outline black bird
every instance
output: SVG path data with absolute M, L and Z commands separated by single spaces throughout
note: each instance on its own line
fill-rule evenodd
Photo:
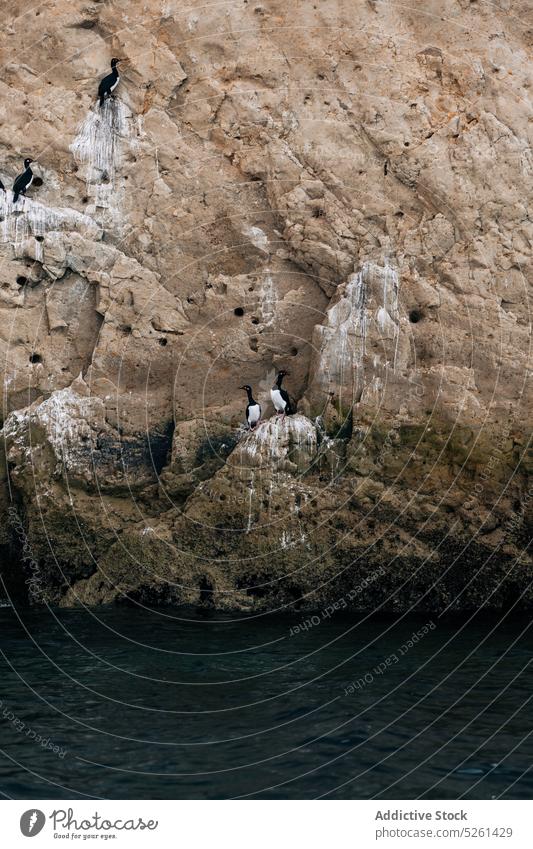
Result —
M 292 405 L 288 393 L 282 387 L 283 378 L 289 374 L 283 370 L 279 372 L 275 383 L 271 390 L 271 398 L 278 415 L 283 414 L 284 417 L 293 413 Z
M 101 108 L 104 104 L 105 100 L 110 97 L 118 85 L 120 78 L 118 71 L 117 66 L 121 60 L 114 57 L 111 61 L 112 72 L 101 80 L 99 84 L 98 90 L 99 104 Z
M 246 419 L 250 430 L 253 430 L 259 422 L 261 417 L 261 407 L 254 399 L 252 395 L 252 388 L 248 385 L 243 385 L 245 386 L 239 387 L 247 392 L 248 402 L 246 409 Z
M 13 203 L 16 204 L 20 194 L 25 196 L 27 190 L 31 185 L 33 181 L 33 173 L 30 166 L 33 161 L 31 158 L 25 158 L 24 163 L 25 171 L 16 177 L 13 186 Z

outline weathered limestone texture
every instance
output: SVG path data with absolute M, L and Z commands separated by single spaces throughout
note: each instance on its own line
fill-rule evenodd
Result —
M 451 0 L 408 7 L 371 0 L 243 0 L 214 4 L 168 0 L 98 2 L 17 0 L 9 4 L 0 36 L 0 178 L 8 188 L 28 155 L 38 179 L 15 208 L 10 191 L 0 194 L 0 360 L 3 380 L 0 553 L 6 592 L 29 596 L 32 603 L 187 603 L 241 610 L 305 608 L 338 603 L 338 609 L 445 610 L 533 605 L 533 563 L 528 552 L 533 501 L 531 435 L 531 303 L 533 276 L 532 48 L 529 5 L 523 0 L 492 4 Z M 124 59 L 117 97 L 98 108 L 95 91 L 113 56 Z M 269 394 L 279 368 L 298 411 L 293 417 L 275 417 Z M 266 419 L 253 433 L 244 431 L 245 383 L 251 384 Z

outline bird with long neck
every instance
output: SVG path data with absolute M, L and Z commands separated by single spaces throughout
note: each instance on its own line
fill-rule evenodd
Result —
M 33 172 L 30 166 L 33 161 L 31 158 L 24 158 L 24 166 L 25 170 L 16 177 L 13 186 L 13 204 L 16 204 L 20 195 L 25 196 L 27 190 L 31 185 L 33 181 Z
M 290 415 L 293 411 L 289 395 L 282 386 L 283 378 L 288 375 L 288 372 L 281 370 L 278 374 L 274 385 L 271 390 L 271 399 L 277 414 L 278 415 L 282 415 L 282 421 L 284 421 L 286 415 Z
M 252 430 L 258 425 L 261 417 L 261 407 L 253 398 L 251 386 L 246 384 L 241 387 L 239 387 L 247 392 L 248 402 L 246 409 L 246 419 L 249 429 Z
M 104 77 L 99 83 L 98 92 L 99 104 L 101 108 L 104 104 L 106 99 L 112 96 L 113 93 L 118 85 L 120 78 L 117 66 L 122 60 L 115 58 L 111 59 L 111 73 Z

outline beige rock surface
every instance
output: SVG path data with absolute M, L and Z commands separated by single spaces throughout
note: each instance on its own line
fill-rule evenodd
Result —
M 4 393 L 1 512 L 14 507 L 40 569 L 42 598 L 73 605 L 129 598 L 160 602 L 216 604 L 221 607 L 311 606 L 351 594 L 350 605 L 443 608 L 517 602 L 530 605 L 532 565 L 527 553 L 532 499 L 531 458 L 532 35 L 525 1 L 487 5 L 447 0 L 421 7 L 329 0 L 288 4 L 277 0 L 209 4 L 123 0 L 112 3 L 47 0 L 37 8 L 25 0 L 11 4 L 0 36 L 0 179 L 8 186 L 27 155 L 34 157 L 38 184 L 14 210 L 9 193 L 0 196 L 0 358 Z M 15 589 L 28 565 L 21 563 L 20 537 L 5 520 L 0 543 L 6 574 Z M 298 405 L 297 417 L 273 419 L 269 390 L 280 367 L 290 373 L 285 383 Z M 97 83 L 114 55 L 125 59 L 117 100 L 95 106 Z M 243 431 L 244 382 L 253 386 L 266 420 L 254 434 Z M 380 575 L 354 594 L 365 575 Z

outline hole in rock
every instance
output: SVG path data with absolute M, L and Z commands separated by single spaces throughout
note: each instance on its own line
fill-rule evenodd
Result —
M 42 242 L 44 241 L 44 237 L 42 236 L 36 236 L 35 238 L 37 242 Z
M 291 356 L 296 357 L 298 353 L 298 349 L 296 347 L 292 347 L 291 350 Z
M 42 362 L 42 358 L 39 354 L 35 353 L 32 353 L 29 358 L 30 363 L 35 364 L 40 363 Z
M 242 317 L 244 314 L 244 310 L 242 307 L 238 307 L 234 309 L 234 315 L 240 317 Z
M 19 275 L 18 277 L 17 275 L 16 281 L 17 285 L 22 286 L 24 286 L 27 282 L 27 277 L 23 275 Z
M 253 317 L 251 320 L 251 323 L 254 325 L 258 325 L 259 323 L 259 319 L 257 317 Z
M 409 316 L 409 321 L 412 323 L 417 323 L 421 320 L 422 316 L 422 315 L 419 310 L 415 309 L 410 311 Z
M 168 339 L 164 337 L 163 337 L 159 339 L 159 344 L 164 347 L 165 346 L 168 344 Z
M 33 180 L 33 186 L 37 187 L 41 187 L 43 185 L 43 181 L 41 177 L 35 177 Z
M 84 196 L 81 201 L 83 205 L 84 204 L 87 204 L 89 200 L 88 196 Z
M 204 605 L 208 605 L 213 603 L 213 594 L 214 590 L 213 586 L 211 582 L 207 576 L 203 576 L 199 583 L 199 603 Z

